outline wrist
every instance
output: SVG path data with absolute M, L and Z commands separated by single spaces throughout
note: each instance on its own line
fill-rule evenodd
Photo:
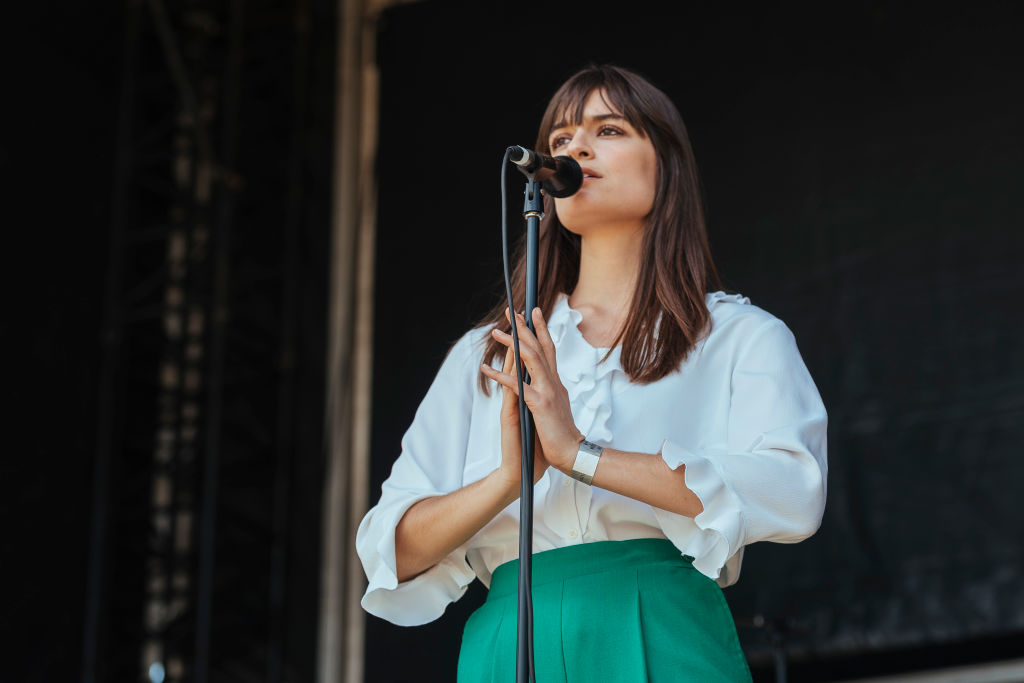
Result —
M 562 459 L 556 466 L 563 474 L 570 474 L 574 465 L 580 446 L 585 441 L 585 435 L 577 430 L 576 436 L 562 452 L 564 455 Z
M 605 449 L 597 444 L 585 440 L 580 443 L 573 465 L 567 475 L 589 486 L 593 486 L 593 478 L 596 473 L 600 459 Z
M 514 502 L 520 497 L 520 483 L 517 472 L 514 479 L 505 475 L 505 474 L 500 468 L 493 471 L 484 478 L 489 481 L 489 486 L 493 489 L 502 509 Z

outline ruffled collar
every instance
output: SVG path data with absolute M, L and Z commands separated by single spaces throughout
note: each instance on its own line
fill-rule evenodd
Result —
M 583 336 L 578 327 L 583 318 L 582 313 L 570 307 L 566 293 L 559 293 L 555 303 L 548 317 L 547 324 L 549 332 L 557 347 L 565 341 L 574 340 L 589 349 L 591 353 L 597 352 L 601 358 L 608 352 L 608 348 L 593 347 Z M 728 294 L 722 291 L 716 291 L 705 294 L 706 305 L 710 313 L 722 303 L 750 304 L 749 298 L 738 294 Z M 621 346 L 617 346 L 605 363 L 609 363 L 614 359 L 617 364 Z
M 589 375 L 592 380 L 599 380 L 615 370 L 621 371 L 619 360 L 622 345 L 614 347 L 609 354 L 609 348 L 594 347 L 584 338 L 578 327 L 583 318 L 583 314 L 569 306 L 567 294 L 560 293 L 547 321 L 548 329 L 557 350 L 556 354 L 559 371 L 563 378 L 571 382 L 579 382 Z
M 578 428 L 592 441 L 607 445 L 612 443 L 613 435 L 609 426 L 613 397 L 631 386 L 628 377 L 620 365 L 621 344 L 611 349 L 594 347 L 583 336 L 578 327 L 583 318 L 582 313 L 570 307 L 567 295 L 561 292 L 548 316 L 547 327 L 555 345 L 558 371 L 568 393 Z M 705 295 L 709 311 L 726 302 L 745 304 L 750 302 L 748 298 L 719 291 Z

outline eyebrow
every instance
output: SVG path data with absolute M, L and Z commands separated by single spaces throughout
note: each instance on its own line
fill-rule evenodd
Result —
M 598 122 L 611 119 L 616 119 L 626 121 L 625 117 L 619 114 L 613 113 L 607 113 L 594 116 L 584 117 L 584 121 Z M 563 120 L 556 123 L 551 130 L 553 132 L 570 125 L 568 121 Z

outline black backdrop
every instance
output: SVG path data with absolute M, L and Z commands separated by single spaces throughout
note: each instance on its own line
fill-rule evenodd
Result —
M 407 423 L 448 347 L 498 295 L 497 163 L 506 144 L 530 144 L 544 103 L 558 83 L 587 61 L 612 61 L 644 71 L 675 97 L 690 128 L 705 183 L 714 251 L 728 284 L 789 323 L 830 410 L 830 498 L 819 535 L 797 546 L 751 546 L 741 580 L 726 592 L 759 679 L 766 676 L 767 630 L 749 625 L 757 613 L 782 630 L 794 680 L 822 680 L 1005 656 L 1024 652 L 1021 543 L 1024 515 L 1014 506 L 1024 481 L 1016 438 L 1024 413 L 1020 304 L 1022 139 L 1021 13 L 1012 2 L 978 4 L 946 14 L 926 4 L 844 3 L 842 8 L 733 13 L 730 7 L 545 3 L 525 10 L 510 2 L 444 3 L 434 0 L 397 8 L 384 15 L 379 46 L 383 74 L 372 491 L 375 498 Z M 80 669 L 106 275 L 118 111 L 127 3 L 58 3 L 13 4 L 0 27 L 6 90 L 0 153 L 4 193 L 3 318 L 5 437 L 0 463 L 2 680 L 75 680 Z M 296 285 L 295 416 L 284 439 L 295 451 L 284 643 L 289 681 L 314 679 L 322 404 L 334 46 L 333 1 L 246 4 L 238 173 L 243 177 L 232 261 L 232 327 L 226 419 L 234 425 L 275 425 L 281 359 L 288 169 L 301 160 L 300 277 Z M 103 658 L 110 681 L 137 673 L 148 478 L 153 433 L 144 419 L 150 397 L 122 406 L 129 431 L 114 472 L 117 532 L 107 558 L 123 580 L 110 584 Z M 236 680 L 267 669 L 267 545 L 254 527 L 222 513 L 216 607 L 213 661 L 216 680 Z M 451 679 L 462 621 L 483 594 L 478 584 L 437 623 L 405 630 L 368 617 L 367 680 Z M 224 499 L 264 512 L 275 484 L 267 447 L 244 442 L 223 481 Z M 137 131 L 155 130 L 176 105 L 151 24 L 146 22 L 139 96 L 165 105 L 138 112 Z M 122 358 L 125 381 L 152 388 L 157 356 Z M 219 12 L 227 3 L 166 2 L 179 30 L 191 5 Z M 156 215 L 167 208 L 147 194 L 141 208 Z M 448 155 L 429 166 L 431 145 L 442 145 Z M 191 641 L 187 614 L 175 633 Z M 289 160 L 295 135 L 303 152 Z
M 334 0 L 289 0 L 248 5 L 238 20 L 229 11 L 246 3 L 125 0 L 92 4 L 56 2 L 12 4 L 0 25 L 5 104 L 0 110 L 3 217 L 0 341 L 3 349 L 4 442 L 0 452 L 0 682 L 84 681 L 83 658 L 94 483 L 104 408 L 113 416 L 108 442 L 106 547 L 100 579 L 96 681 L 139 680 L 147 561 L 155 554 L 150 514 L 158 380 L 165 340 L 161 328 L 167 243 L 164 228 L 172 219 L 174 159 L 188 133 L 175 134 L 181 103 L 156 32 L 152 7 L 164 7 L 176 46 L 183 45 L 190 81 L 223 94 L 228 29 L 239 26 L 243 60 L 233 81 L 240 121 L 233 123 L 233 238 L 227 258 L 224 350 L 221 370 L 220 465 L 208 680 L 312 681 L 315 677 L 323 443 L 323 417 L 335 49 Z M 192 663 L 197 599 L 167 624 L 163 639 L 185 654 L 185 681 L 199 677 Z M 114 267 L 125 271 L 117 305 L 127 323 L 104 329 L 112 304 L 104 283 Z M 217 159 L 225 159 L 224 97 L 214 98 L 209 129 Z M 118 345 L 109 392 L 103 392 L 104 347 Z M 121 220 L 128 236 L 120 249 L 111 249 L 112 225 Z M 127 156 L 125 187 L 116 192 L 119 151 Z M 210 221 L 215 242 L 228 221 Z M 210 258 L 189 265 L 209 276 Z M 139 49 L 126 58 L 129 35 L 137 39 Z M 209 307 L 211 297 L 196 297 L 196 306 Z M 215 383 L 213 372 L 203 376 L 204 388 Z
M 689 128 L 705 187 L 713 251 L 726 283 L 790 325 L 830 412 L 829 502 L 821 531 L 799 546 L 760 544 L 748 548 L 742 579 L 725 592 L 757 676 L 769 681 L 770 642 L 781 642 L 791 660 L 791 680 L 824 680 L 1004 656 L 1024 650 L 1024 515 L 1015 504 L 1024 478 L 1018 435 L 1024 411 L 1020 302 L 1023 293 L 1020 183 L 1024 179 L 1020 35 L 1024 24 L 1014 3 L 992 3 L 946 14 L 927 4 L 845 3 L 841 9 L 744 10 L 725 5 L 618 3 L 423 3 L 392 9 L 385 14 L 378 47 L 382 73 L 372 498 L 399 451 L 399 440 L 449 345 L 499 296 L 498 163 L 505 145 L 532 143 L 546 99 L 563 79 L 588 62 L 612 62 L 640 70 L 674 97 Z M 412 672 L 436 671 L 436 680 L 451 679 L 463 621 L 483 597 L 477 582 L 437 623 L 407 630 L 368 617 L 367 681 L 408 680 Z

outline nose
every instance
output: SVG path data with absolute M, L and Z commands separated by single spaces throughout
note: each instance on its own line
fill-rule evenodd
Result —
M 564 153 L 571 158 L 576 160 L 583 159 L 588 159 L 593 157 L 593 151 L 586 133 L 583 129 L 578 129 L 568 144 Z

